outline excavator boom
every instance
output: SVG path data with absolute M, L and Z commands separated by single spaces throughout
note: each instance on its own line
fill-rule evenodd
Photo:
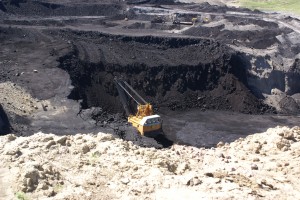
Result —
M 139 132 L 142 136 L 146 133 L 151 136 L 151 132 L 158 131 L 160 131 L 162 126 L 162 121 L 159 115 L 154 115 L 153 112 L 152 105 L 148 103 L 124 80 L 115 78 L 115 81 L 118 92 L 125 111 L 128 117 L 128 122 L 132 124 Z M 132 113 L 130 113 L 128 98 L 132 99 L 136 102 L 137 106 L 137 111 L 135 115 L 132 115 Z

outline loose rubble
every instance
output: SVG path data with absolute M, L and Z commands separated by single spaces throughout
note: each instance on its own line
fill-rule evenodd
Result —
M 0 89 L 1 93 L 0 97 L 0 101 L 5 109 L 9 112 L 11 112 L 21 116 L 26 116 L 32 114 L 38 110 L 39 109 L 38 105 L 39 100 L 35 99 L 27 92 L 21 87 L 16 84 L 13 83 L 8 81 L 9 82 L 0 83 Z
M 207 149 L 188 146 L 174 145 L 167 149 L 144 148 L 135 145 L 131 142 L 121 140 L 109 134 L 99 133 L 95 135 L 91 134 L 83 134 L 59 136 L 52 134 L 44 134 L 40 132 L 30 137 L 17 137 L 13 135 L 0 136 L 0 184 L 7 187 L 0 187 L 0 199 L 15 199 L 17 195 L 32 199 L 161 199 L 197 199 L 201 198 L 228 199 L 296 199 L 300 194 L 300 158 L 300 127 L 289 128 L 285 127 L 269 128 L 266 132 L 252 135 L 245 138 L 241 138 L 229 144 L 220 142 L 216 148 Z

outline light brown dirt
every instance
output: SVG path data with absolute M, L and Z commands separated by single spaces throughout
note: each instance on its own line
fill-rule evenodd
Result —
M 33 114 L 34 112 L 38 110 L 38 105 L 37 105 L 39 101 L 35 99 L 28 93 L 22 88 L 15 84 L 11 82 L 3 82 L 5 83 L 0 83 L 0 93 L 1 91 L 0 101 L 8 112 L 12 112 L 21 116 Z
M 134 145 L 130 142 L 117 139 L 108 134 L 100 133 L 95 135 L 87 134 L 79 134 L 72 136 L 60 136 L 38 133 L 29 137 L 17 137 L 10 135 L 0 137 L 0 182 L 7 187 L 0 187 L 1 191 L 0 199 L 16 199 L 17 195 L 29 199 L 180 199 L 296 199 L 299 195 L 300 188 L 299 184 L 300 172 L 299 164 L 300 128 L 277 127 L 269 129 L 263 133 L 251 135 L 243 139 L 239 139 L 229 144 L 219 143 L 217 148 L 208 149 L 174 145 L 169 149 L 158 150 L 153 148 L 142 148 Z

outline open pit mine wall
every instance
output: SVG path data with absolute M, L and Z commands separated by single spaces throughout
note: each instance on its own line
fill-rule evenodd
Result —
M 292 95 L 300 93 L 300 63 L 299 58 L 291 59 L 290 63 L 285 63 L 281 60 L 276 62 L 276 58 L 268 56 L 264 56 L 253 57 L 247 56 L 243 53 L 243 59 L 245 62 L 244 66 L 247 71 L 247 82 L 249 87 L 252 91 L 257 97 L 261 98 L 264 96 L 261 94 L 266 94 L 271 95 L 273 89 L 277 89 L 286 94 L 292 96 Z
M 7 116 L 1 104 L 0 105 L 0 135 L 4 135 L 10 132 L 10 124 Z
M 293 95 L 295 94 L 300 93 L 300 60 L 298 57 L 293 64 L 288 72 L 286 73 L 285 80 L 287 86 L 285 90 L 285 92 L 289 95 Z
M 167 107 L 171 109 L 200 108 L 227 110 L 249 113 L 261 113 L 266 111 L 268 107 L 264 105 L 249 91 L 247 83 L 246 70 L 243 68 L 244 62 L 240 54 L 221 44 L 212 40 L 204 39 L 174 38 L 167 38 L 148 36 L 141 37 L 117 36 L 101 34 L 93 40 L 93 44 L 86 42 L 87 48 L 98 49 L 99 52 L 84 51 L 83 42 L 77 43 L 73 40 L 73 50 L 59 59 L 60 67 L 69 73 L 75 88 L 72 92 L 69 97 L 73 99 L 83 99 L 82 107 L 87 108 L 95 106 L 101 107 L 106 111 L 111 113 L 122 112 L 123 110 L 118 98 L 118 94 L 114 82 L 114 77 L 122 77 L 130 83 L 137 91 L 157 108 L 162 107 Z M 101 55 L 99 60 L 91 59 L 96 56 L 91 54 L 97 54 Z M 150 59 L 144 59 L 145 54 L 153 57 Z M 84 32 L 85 36 L 91 37 L 92 36 Z M 122 58 L 118 60 L 121 54 Z M 77 32 L 75 35 L 81 34 Z M 109 45 L 105 46 L 107 42 Z

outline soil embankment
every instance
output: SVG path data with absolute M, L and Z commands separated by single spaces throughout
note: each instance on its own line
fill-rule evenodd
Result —
M 7 199 L 12 199 L 19 195 L 29 199 L 82 199 L 173 199 L 197 199 L 201 198 L 222 199 L 297 199 L 299 195 L 299 162 L 300 128 L 275 127 L 266 132 L 254 134 L 243 139 L 239 139 L 231 143 L 219 143 L 217 148 L 208 149 L 174 145 L 169 149 L 158 150 L 153 148 L 144 148 L 134 145 L 130 142 L 118 139 L 109 134 L 98 133 L 94 135 L 86 134 L 78 134 L 71 136 L 61 136 L 39 133 L 29 137 L 17 137 L 13 135 L 0 136 L 0 183 L 5 183 L 6 187 L 0 187 L 0 198 Z

